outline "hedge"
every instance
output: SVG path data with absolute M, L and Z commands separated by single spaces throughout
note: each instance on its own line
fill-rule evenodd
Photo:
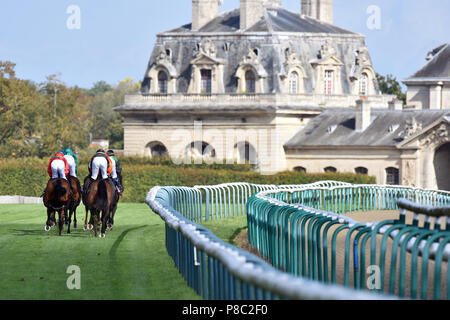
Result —
M 180 167 L 173 165 L 146 164 L 142 161 L 136 161 L 137 165 L 126 158 L 119 158 L 123 171 L 123 182 L 125 189 L 122 201 L 127 202 L 143 202 L 150 188 L 156 185 L 169 186 L 181 186 L 210 185 L 231 182 L 245 182 L 263 184 L 302 184 L 325 180 L 333 180 L 361 184 L 373 184 L 377 181 L 371 176 L 349 173 L 329 173 L 309 174 L 298 172 L 285 171 L 274 175 L 262 175 L 249 169 L 236 167 L 231 169 L 212 169 L 202 164 L 198 169 L 194 166 Z M 0 159 L 0 195 L 40 196 L 48 180 L 47 167 L 47 159 L 26 158 L 24 159 Z M 87 159 L 80 159 L 78 173 L 80 180 L 87 176 Z

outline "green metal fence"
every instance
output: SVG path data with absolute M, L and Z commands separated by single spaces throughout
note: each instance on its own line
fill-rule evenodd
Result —
M 268 190 L 268 187 L 237 183 L 227 185 L 190 188 L 176 187 L 156 187 L 151 189 L 147 196 L 146 203 L 165 221 L 166 241 L 166 249 L 189 286 L 205 299 L 257 300 L 270 299 L 365 299 L 389 299 L 393 297 L 363 292 L 359 292 L 337 285 L 326 285 L 290 275 L 275 268 L 255 255 L 224 242 L 218 238 L 209 230 L 193 221 L 199 222 L 214 218 L 224 218 L 239 214 L 245 214 L 245 203 L 252 194 L 261 190 Z M 208 208 L 202 210 L 202 206 Z
M 326 283 L 337 283 L 337 275 L 341 276 L 343 285 L 365 290 L 368 286 L 366 268 L 368 264 L 379 269 L 379 285 L 375 287 L 381 292 L 414 298 L 418 297 L 418 279 L 420 279 L 420 298 L 427 299 L 432 294 L 433 299 L 441 299 L 446 290 L 447 300 L 450 295 L 450 276 L 448 267 L 445 279 L 441 278 L 444 261 L 448 261 L 450 248 L 448 241 L 450 230 L 445 213 L 432 218 L 424 208 L 437 208 L 438 212 L 450 213 L 450 193 L 444 192 L 402 187 L 362 185 L 345 185 L 329 187 L 319 187 L 305 186 L 297 189 L 264 191 L 250 198 L 247 204 L 247 212 L 250 243 L 257 248 L 266 259 L 270 260 L 275 267 L 295 275 Z M 380 211 L 383 210 L 398 210 L 398 219 L 360 223 L 343 214 L 361 211 Z M 407 223 L 405 217 L 405 209 L 399 210 L 399 200 L 422 204 L 410 206 L 416 210 L 411 223 Z M 343 252 L 344 263 L 340 269 L 337 265 L 337 256 Z M 432 272 L 433 283 L 428 282 L 430 265 L 434 265 Z M 425 215 L 423 226 L 419 226 L 421 212 Z M 409 294 L 405 292 L 406 283 L 409 288 Z M 339 235 L 342 239 L 338 249 L 338 242 Z M 405 263 L 407 255 L 410 260 L 409 264 Z M 421 263 L 420 274 L 418 263 L 420 257 Z M 409 272 L 407 284 L 406 277 Z
M 232 183 L 213 186 L 177 187 L 155 187 L 147 195 L 147 204 L 166 221 L 166 247 L 175 264 L 190 286 L 206 299 L 385 299 L 394 295 L 401 297 L 442 299 L 450 296 L 449 274 L 447 266 L 450 254 L 450 236 L 449 227 L 439 227 L 448 222 L 446 215 L 430 216 L 429 209 L 438 207 L 445 211 L 450 204 L 450 194 L 446 192 L 389 186 L 359 185 L 330 181 L 325 181 L 312 184 L 292 186 L 260 185 L 244 183 Z M 247 214 L 249 241 L 272 265 L 248 252 L 237 248 L 220 240 L 209 230 L 197 223 L 215 219 L 223 219 Z M 351 218 L 351 212 L 363 212 L 368 215 L 379 210 L 393 210 L 399 213 L 397 219 L 361 223 Z M 411 223 L 405 220 L 406 209 L 398 207 L 404 200 L 417 209 Z M 418 277 L 419 273 L 433 276 L 431 281 L 426 277 Z M 375 266 L 373 277 L 366 271 Z M 420 216 L 426 215 L 425 221 L 419 224 Z

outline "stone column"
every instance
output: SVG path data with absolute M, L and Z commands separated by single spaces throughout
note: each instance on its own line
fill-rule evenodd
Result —
M 443 83 L 441 82 L 440 81 L 437 85 L 430 87 L 430 94 L 429 109 L 433 109 L 440 110 L 442 107 L 442 89 Z
M 436 189 L 437 187 L 434 164 L 434 156 L 435 152 L 433 148 L 427 148 L 422 151 L 422 175 L 421 184 L 423 188 L 428 189 Z

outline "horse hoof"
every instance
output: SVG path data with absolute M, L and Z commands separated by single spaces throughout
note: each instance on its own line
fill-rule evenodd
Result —
M 91 224 L 89 224 L 88 227 L 89 230 L 92 230 L 93 229 L 93 225 Z
M 50 231 L 51 227 L 50 227 L 46 225 L 44 228 L 44 229 L 46 232 Z
M 98 236 L 101 238 L 105 238 L 105 234 L 103 233 Z

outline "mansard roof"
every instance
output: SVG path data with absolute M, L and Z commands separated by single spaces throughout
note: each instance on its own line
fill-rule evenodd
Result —
M 430 61 L 421 69 L 409 78 L 405 80 L 405 83 L 412 80 L 422 80 L 433 79 L 437 80 L 442 79 L 450 79 L 450 43 L 438 47 L 429 53 Z
M 340 34 L 356 35 L 358 34 L 327 23 L 281 8 L 268 8 L 266 13 L 255 25 L 244 31 L 251 32 L 285 32 L 308 33 L 317 33 Z M 240 10 L 236 9 L 220 15 L 201 28 L 198 32 L 218 33 L 229 32 L 237 32 L 240 28 Z M 191 24 L 187 24 L 178 28 L 163 33 L 186 33 L 191 31 Z
M 432 111 L 430 110 L 404 110 L 400 111 L 376 109 L 371 112 L 371 125 L 363 131 L 359 131 L 355 130 L 355 125 L 356 109 L 339 109 L 328 110 L 311 120 L 306 127 L 302 129 L 284 145 L 285 147 L 293 149 L 297 148 L 344 147 L 395 147 L 434 123 L 441 119 L 448 121 L 450 112 L 441 110 Z

